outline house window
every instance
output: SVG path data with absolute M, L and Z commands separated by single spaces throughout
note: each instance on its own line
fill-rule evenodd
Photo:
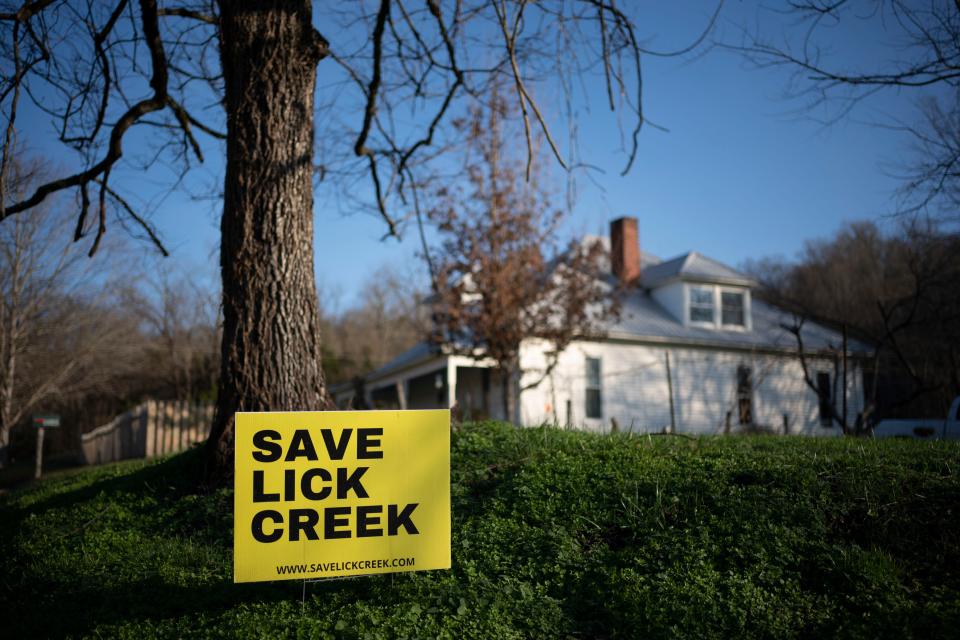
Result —
M 745 297 L 742 292 L 726 291 L 721 291 L 721 321 L 723 325 L 734 326 L 744 326 L 745 312 Z
M 689 290 L 689 317 L 691 322 L 695 322 L 714 323 L 714 293 L 712 288 L 708 287 L 691 287 Z
M 602 418 L 601 401 L 601 360 L 598 358 L 588 358 L 586 360 L 586 409 L 585 413 L 587 418 Z
M 751 368 L 744 366 L 738 366 L 737 371 L 737 396 L 739 424 L 746 425 L 753 423 L 752 408 L 752 373 Z
M 831 389 L 830 374 L 825 372 L 818 372 L 816 378 L 819 402 L 819 421 L 821 426 L 826 427 L 831 427 L 833 423 L 833 410 L 831 400 Z

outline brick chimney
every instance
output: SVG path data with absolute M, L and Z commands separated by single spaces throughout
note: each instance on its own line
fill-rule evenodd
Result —
M 610 228 L 611 264 L 613 274 L 618 278 L 621 283 L 628 284 L 632 283 L 639 279 L 640 273 L 640 256 L 637 219 L 633 217 L 622 217 L 611 222 Z

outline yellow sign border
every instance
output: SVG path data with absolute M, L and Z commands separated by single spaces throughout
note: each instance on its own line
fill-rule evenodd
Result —
M 234 540 L 234 582 L 329 578 L 451 568 L 450 459 L 450 413 L 449 409 L 303 412 L 239 412 L 235 415 Z

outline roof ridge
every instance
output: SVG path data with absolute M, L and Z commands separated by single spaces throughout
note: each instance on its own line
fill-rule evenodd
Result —
M 701 254 L 700 253 L 699 257 L 705 260 L 723 268 L 743 277 L 750 278 L 750 276 L 742 272 L 737 268 L 727 264 L 715 258 Z

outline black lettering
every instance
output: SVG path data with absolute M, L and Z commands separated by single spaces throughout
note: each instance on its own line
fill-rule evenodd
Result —
M 410 518 L 418 503 L 407 504 L 399 514 L 397 512 L 397 505 L 394 504 L 388 505 L 388 536 L 395 536 L 400 526 L 403 526 L 407 534 L 412 535 L 418 534 L 419 532 Z
M 253 470 L 253 502 L 280 502 L 280 493 L 273 493 L 267 494 L 264 490 L 264 470 Z
M 353 429 L 343 429 L 341 433 L 339 441 L 334 446 L 332 429 L 322 429 L 321 434 L 330 460 L 342 460 L 345 454 Z
M 318 491 L 313 490 L 312 482 L 315 477 L 319 477 L 324 482 L 330 482 L 332 479 L 328 471 L 322 468 L 316 468 L 308 470 L 304 473 L 301 479 L 301 492 L 304 497 L 309 500 L 322 500 L 326 498 L 330 495 L 331 491 L 330 487 L 323 487 Z
M 252 534 L 255 540 L 262 543 L 269 543 L 277 541 L 282 537 L 283 531 L 282 527 L 275 528 L 272 533 L 266 534 L 263 527 L 265 520 L 270 519 L 279 525 L 283 525 L 283 518 L 280 512 L 273 510 L 266 510 L 258 512 L 254 515 L 251 524 Z
M 275 440 L 279 441 L 281 437 L 280 433 L 274 430 L 262 430 L 255 433 L 253 437 L 253 444 L 261 451 L 254 451 L 252 455 L 255 460 L 262 462 L 274 462 L 280 459 L 282 452 L 282 448 L 279 442 L 273 442 L 270 440 Z
M 337 469 L 337 499 L 346 499 L 348 491 L 352 489 L 359 498 L 368 498 L 368 494 L 360 481 L 361 478 L 370 467 L 359 467 L 347 478 L 347 473 L 348 469 L 342 467 Z
M 351 511 L 351 507 L 329 507 L 324 510 L 324 537 L 327 539 L 335 539 L 350 538 L 352 533 L 348 530 L 338 530 L 338 527 L 349 527 L 349 522 L 347 518 Z
M 296 500 L 296 472 L 292 469 L 284 469 L 284 501 L 290 502 Z
M 314 461 L 319 460 L 311 437 L 307 430 L 299 429 L 294 432 L 284 461 L 293 461 L 299 457 L 305 457 L 309 460 Z
M 289 541 L 300 541 L 300 531 L 304 532 L 308 540 L 320 540 L 316 530 L 316 526 L 319 522 L 319 515 L 317 511 L 312 509 L 290 509 Z
M 369 506 L 360 506 L 356 507 L 357 521 L 357 538 L 383 536 L 383 528 L 370 528 L 373 526 L 379 525 L 381 521 L 381 516 L 372 514 L 381 514 L 383 509 L 382 505 L 373 505 Z
M 382 436 L 383 432 L 383 428 L 362 428 L 358 430 L 357 459 L 379 459 L 383 458 L 383 452 L 380 450 L 370 450 L 373 448 L 377 448 L 381 446 L 379 438 L 375 439 L 372 436 Z

